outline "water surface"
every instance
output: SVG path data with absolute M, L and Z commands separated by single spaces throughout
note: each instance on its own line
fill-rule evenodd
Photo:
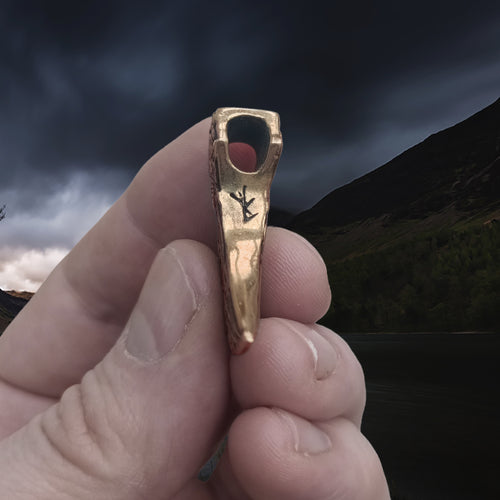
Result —
M 391 487 L 393 499 L 458 500 L 500 500 L 500 395 L 497 382 L 500 378 L 500 334 L 460 333 L 437 334 L 433 333 L 391 334 L 343 334 L 363 365 L 367 384 L 367 405 L 362 430 L 379 453 Z

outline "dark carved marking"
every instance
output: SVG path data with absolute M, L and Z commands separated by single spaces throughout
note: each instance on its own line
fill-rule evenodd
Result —
M 248 207 L 253 203 L 255 198 L 253 198 L 248 201 L 246 199 L 246 190 L 247 186 L 245 184 L 243 187 L 243 192 L 238 191 L 237 195 L 234 193 L 230 193 L 230 196 L 238 202 L 242 206 L 243 212 L 243 218 L 245 223 L 253 219 L 259 213 L 252 214 Z

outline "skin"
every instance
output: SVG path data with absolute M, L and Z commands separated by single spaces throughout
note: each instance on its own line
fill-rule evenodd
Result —
M 208 120 L 203 120 L 148 160 L 119 200 L 50 275 L 42 287 L 0 338 L 0 497 L 12 499 L 197 499 L 380 500 L 390 498 L 378 455 L 359 431 L 366 396 L 362 368 L 342 338 L 315 323 L 327 310 L 331 299 L 325 265 L 313 247 L 298 235 L 283 229 L 269 228 L 263 255 L 262 318 L 256 342 L 244 356 L 230 356 L 225 339 L 219 271 L 215 250 L 215 220 L 211 204 L 207 164 Z M 197 479 L 198 472 L 224 435 L 229 434 L 227 448 L 213 477 L 205 484 Z M 250 160 L 246 151 L 236 146 L 230 154 L 243 169 Z

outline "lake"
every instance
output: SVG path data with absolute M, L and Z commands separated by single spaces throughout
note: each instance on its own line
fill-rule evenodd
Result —
M 462 500 L 500 500 L 500 393 L 498 385 L 500 378 L 500 334 L 464 333 L 437 334 L 433 333 L 343 334 L 364 367 L 367 386 L 367 404 L 362 430 L 378 452 L 386 472 L 394 500 Z

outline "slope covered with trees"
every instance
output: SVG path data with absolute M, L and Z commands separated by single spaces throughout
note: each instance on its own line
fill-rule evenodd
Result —
M 494 220 L 487 224 L 477 224 L 460 230 L 444 229 L 424 235 L 418 235 L 388 247 L 350 258 L 328 261 L 328 268 L 334 291 L 333 306 L 323 321 L 341 331 L 450 331 L 483 330 L 500 331 L 500 221 Z
M 325 259 L 333 289 L 332 307 L 323 321 L 329 326 L 342 332 L 385 331 L 429 331 L 500 330 L 500 99 L 491 105 L 460 124 L 435 134 L 380 168 L 332 192 L 311 209 L 292 220 L 291 228 L 302 234 L 313 243 Z

